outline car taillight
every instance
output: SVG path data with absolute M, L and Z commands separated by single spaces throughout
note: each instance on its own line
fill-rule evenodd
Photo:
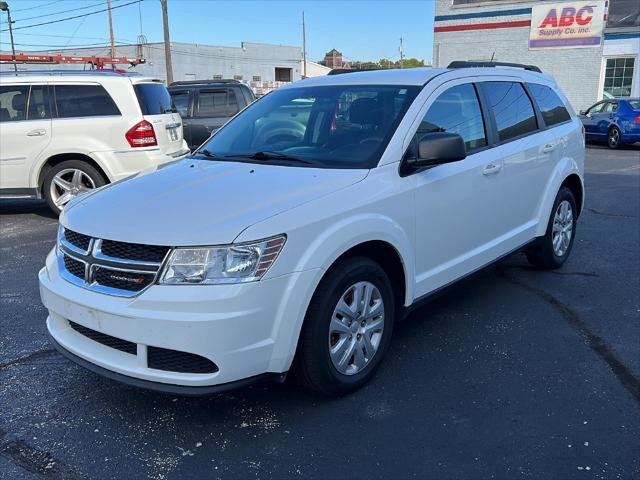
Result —
M 639 115 L 635 118 L 634 123 L 636 124 L 640 124 L 640 115 Z
M 155 146 L 157 145 L 157 141 L 154 129 L 151 123 L 145 120 L 143 120 L 135 125 L 129 130 L 126 132 L 125 137 L 131 147 L 140 147 Z

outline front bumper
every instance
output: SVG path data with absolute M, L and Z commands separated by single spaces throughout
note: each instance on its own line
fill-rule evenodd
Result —
M 53 251 L 47 258 L 47 266 L 39 272 L 40 293 L 43 303 L 48 310 L 47 327 L 54 344 L 65 356 L 106 376 L 142 387 L 182 394 L 205 394 L 239 386 L 249 381 L 264 379 L 268 374 L 277 376 L 288 370 L 294 355 L 299 329 L 318 274 L 315 270 L 295 273 L 257 282 L 237 285 L 177 286 L 154 285 L 133 298 L 115 297 L 91 291 L 69 283 L 58 275 L 56 257 Z M 147 347 L 155 347 L 197 355 L 214 362 L 219 369 L 212 373 L 188 373 L 150 368 L 147 362 Z M 118 339 L 135 344 L 135 354 L 122 351 L 88 337 L 71 327 L 70 322 Z

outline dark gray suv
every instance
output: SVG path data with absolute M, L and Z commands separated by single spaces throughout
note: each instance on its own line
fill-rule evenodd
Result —
M 230 118 L 247 105 L 255 100 L 255 96 L 249 87 L 235 80 L 196 80 L 173 82 L 168 89 L 173 101 L 183 120 L 184 137 L 190 149 L 194 150 Z

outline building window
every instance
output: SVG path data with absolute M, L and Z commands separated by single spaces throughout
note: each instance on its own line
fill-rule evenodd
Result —
M 239 81 L 243 79 L 243 75 L 235 75 L 234 74 L 233 79 Z
M 253 76 L 252 78 L 254 82 L 258 82 L 261 81 L 261 76 Z
M 276 67 L 275 70 L 275 81 L 282 82 L 291 82 L 292 80 L 292 69 L 290 68 L 280 68 Z
M 632 81 L 635 61 L 635 58 L 607 58 L 606 65 L 603 96 L 605 98 L 612 98 L 629 97 L 631 94 Z

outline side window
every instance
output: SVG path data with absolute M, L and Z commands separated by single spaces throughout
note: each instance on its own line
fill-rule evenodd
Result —
M 500 141 L 505 141 L 537 130 L 537 123 L 533 107 L 530 99 L 521 84 L 516 82 L 484 82 L 480 84 L 485 92 L 494 115 Z
M 28 105 L 28 112 L 27 117 L 29 120 L 40 119 L 47 119 L 51 118 L 50 111 L 48 89 L 47 85 L 32 85 Z
M 200 90 L 198 94 L 198 116 L 203 117 L 223 117 L 227 116 L 227 91 L 223 88 L 218 90 Z
M 428 110 L 420 125 L 416 134 L 418 138 L 423 134 L 434 132 L 449 132 L 461 135 L 465 142 L 468 151 L 484 147 L 487 143 L 483 118 L 475 88 L 471 83 L 453 87 L 447 90 L 438 97 Z
M 554 125 L 570 120 L 570 115 L 562 101 L 556 93 L 549 87 L 537 84 L 527 84 L 531 93 L 538 105 L 545 123 L 548 127 Z
M 236 114 L 239 110 L 239 105 L 235 89 L 229 89 L 228 92 L 228 115 L 231 116 Z
M 189 117 L 189 116 L 190 91 L 174 91 L 170 92 L 171 98 L 175 107 L 181 116 L 181 117 L 185 118 Z
M 587 114 L 593 114 L 600 113 L 605 105 L 605 103 L 600 103 L 591 107 L 587 112 Z
M 121 114 L 114 102 L 105 89 L 100 85 L 55 85 L 55 98 L 58 118 L 90 117 L 97 116 L 112 116 Z
M 21 85 L 19 86 L 0 86 L 0 122 L 7 122 L 25 120 L 26 118 L 26 110 L 29 91 L 29 85 Z

